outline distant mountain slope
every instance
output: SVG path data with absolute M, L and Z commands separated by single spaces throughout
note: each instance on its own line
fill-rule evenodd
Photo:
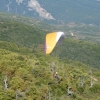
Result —
M 49 3 L 44 3 L 44 1 L 43 0 L 39 0 L 39 2 L 41 2 L 44 6 L 44 8 L 48 9 L 48 11 L 52 12 L 52 15 L 56 17 L 53 18 L 57 18 L 56 19 L 63 23 L 70 22 L 78 22 L 90 24 L 94 23 L 97 24 L 95 23 L 99 24 L 98 21 L 100 17 L 100 10 L 99 12 L 100 6 L 100 2 L 95 0 L 80 0 L 82 1 L 78 0 L 58 0 L 60 1 L 49 0 L 51 1 L 47 0 L 48 2 Z
M 100 30 L 99 26 L 98 26 L 91 24 L 87 25 L 83 23 L 76 23 L 72 22 L 65 25 L 49 24 L 41 20 L 37 20 L 36 18 L 32 18 L 28 17 L 20 16 L 13 14 L 4 13 L 0 12 L 0 18 L 1 22 L 4 21 L 9 21 L 13 22 L 12 21 L 16 22 L 20 23 L 19 22 L 23 24 L 28 25 L 32 27 L 37 28 L 41 30 L 44 30 L 45 32 L 46 33 L 54 31 L 61 31 L 65 32 L 66 36 L 71 38 L 83 40 L 98 42 L 100 42 Z M 73 33 L 73 37 L 72 35 Z
M 82 1 L 78 0 L 58 0 L 60 1 L 49 0 L 43 1 L 45 0 L 15 0 L 17 1 L 13 0 L 2 0 L 0 4 L 0 11 L 2 11 L 14 13 L 23 15 L 37 18 L 49 20 L 49 22 L 55 22 L 59 24 L 65 24 L 70 22 L 81 23 L 90 24 L 94 24 L 99 25 L 100 17 L 100 1 L 96 0 L 80 0 Z

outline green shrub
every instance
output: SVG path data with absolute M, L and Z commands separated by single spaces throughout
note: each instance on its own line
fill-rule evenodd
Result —
M 94 84 L 96 85 L 92 85 L 94 86 L 90 88 L 90 91 L 94 93 L 100 93 L 100 84 Z

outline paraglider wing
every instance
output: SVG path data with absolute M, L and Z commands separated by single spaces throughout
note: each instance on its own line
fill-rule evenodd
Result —
M 50 54 L 51 53 L 55 46 L 61 44 L 62 40 L 63 42 L 64 37 L 64 33 L 62 32 L 52 32 L 54 33 L 50 33 L 46 35 L 45 46 L 45 52 L 46 54 Z

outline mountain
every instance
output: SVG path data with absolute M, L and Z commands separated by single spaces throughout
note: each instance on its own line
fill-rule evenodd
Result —
M 44 20 L 50 22 L 61 24 L 65 24 L 70 22 L 81 23 L 90 24 L 94 24 L 99 25 L 100 17 L 100 1 L 98 0 L 80 0 L 82 1 L 78 0 L 61 0 L 57 1 L 51 0 L 46 0 L 44 3 L 44 0 L 2 0 L 0 4 L 0 11 L 2 11 L 18 14 L 26 16 L 33 17 Z
M 98 58 L 96 62 L 94 57 L 98 57 L 100 50 L 100 46 L 96 44 L 97 45 L 93 44 L 66 38 L 65 43 L 62 49 L 62 57 L 65 54 L 65 58 L 59 59 L 56 54 L 56 56 L 52 55 L 45 55 L 43 51 L 42 52 L 41 44 L 43 43 L 44 37 L 43 39 L 45 33 L 41 30 L 32 26 L 23 24 L 18 22 L 17 22 L 4 21 L 0 22 L 0 77 L 0 100 L 51 100 L 64 100 L 68 99 L 73 100 L 99 100 L 100 98 L 100 77 L 99 79 L 100 74 L 100 70 L 94 67 L 92 67 L 92 64 L 97 63 L 98 66 L 99 60 Z M 90 66 L 84 62 L 84 63 L 75 59 L 76 60 L 67 59 L 68 55 L 70 57 L 78 56 L 74 53 L 77 51 L 79 55 L 83 55 L 79 58 L 84 61 L 84 55 L 87 59 L 89 55 L 91 57 L 89 61 L 93 61 Z M 58 72 L 58 76 L 56 78 L 55 76 L 55 72 Z M 39 45 L 35 46 L 34 46 L 36 43 L 37 40 Z M 64 54 L 64 48 L 68 49 Z M 83 52 L 79 52 L 78 50 L 82 50 L 83 48 Z M 86 52 L 91 52 L 86 54 L 85 55 Z M 72 50 L 75 49 L 77 50 Z
M 87 41 L 98 42 L 99 44 L 100 40 L 100 27 L 96 25 L 90 24 L 89 25 L 82 23 L 77 23 L 77 24 L 73 22 L 69 23 L 65 25 L 59 24 L 50 24 L 46 22 L 39 20 L 35 18 L 33 18 L 22 16 L 17 15 L 13 14 L 6 13 L 0 12 L 0 16 L 1 24 L 3 19 L 3 21 L 7 20 L 5 21 L 18 22 L 23 23 L 23 24 L 35 27 L 37 27 L 41 30 L 44 30 L 45 32 L 46 33 L 54 31 L 63 31 L 66 35 L 68 37 L 79 40 L 85 40 Z
M 4 20 L 6 21 L 0 21 L 0 40 L 9 42 L 14 43 L 18 46 L 21 47 L 25 47 L 30 48 L 34 50 L 35 47 L 36 49 L 41 51 L 43 54 L 44 50 L 43 47 L 44 47 L 45 35 L 50 31 L 40 29 L 39 26 L 35 26 L 35 22 L 34 21 L 34 25 L 31 26 L 31 25 L 24 24 L 20 22 L 12 21 Z M 57 47 L 53 52 L 53 56 L 57 56 L 61 59 L 66 62 L 66 59 L 76 61 L 78 61 L 90 66 L 100 68 L 99 66 L 100 64 L 100 60 L 99 62 L 100 56 L 100 44 L 99 42 L 95 43 L 97 42 L 92 42 L 88 41 L 88 42 L 82 40 L 78 40 L 73 38 L 67 37 L 67 34 L 65 37 L 65 40 L 61 47 Z M 6 44 L 5 48 L 9 48 L 9 44 L 8 47 Z
M 47 24 L 42 22 L 38 20 L 33 20 L 33 19 L 20 16 L 16 16 L 8 14 L 2 13 L 0 13 L 0 100 L 99 100 L 100 98 L 100 71 L 99 67 L 100 63 L 100 43 L 90 42 L 74 39 L 66 36 L 62 45 L 63 46 L 56 47 L 52 53 L 51 55 L 46 55 L 43 50 L 45 49 L 43 47 L 44 43 L 45 35 L 49 32 L 52 26 Z M 54 25 L 53 27 L 58 29 L 61 28 L 60 26 L 56 25 L 57 26 Z M 72 23 L 71 25 L 68 26 L 72 26 Z

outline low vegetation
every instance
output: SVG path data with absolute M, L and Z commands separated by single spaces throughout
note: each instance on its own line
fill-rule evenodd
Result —
M 1 75 L 0 81 L 1 79 L 0 86 L 0 99 L 3 100 L 8 100 L 8 99 L 12 100 L 16 99 L 17 100 L 19 99 L 24 100 L 33 100 L 31 99 L 38 100 L 58 100 L 56 99 L 63 100 L 69 98 L 72 100 L 85 100 L 83 99 L 87 100 L 87 98 L 91 100 L 95 100 L 96 97 L 99 100 L 100 84 L 99 74 L 100 76 L 100 70 L 91 67 L 79 62 L 73 61 L 68 61 L 68 63 L 65 63 L 61 61 L 59 61 L 60 59 L 55 58 L 48 55 L 46 55 L 36 50 L 36 52 L 34 49 L 34 51 L 30 49 L 20 48 L 11 43 L 10 45 L 10 49 L 8 48 L 0 49 L 0 77 Z M 2 47 L 2 42 L 3 44 L 3 45 L 7 45 L 9 43 L 3 42 L 1 40 L 0 47 Z M 58 73 L 58 78 L 54 75 L 57 71 Z M 16 50 L 15 48 L 16 46 Z

